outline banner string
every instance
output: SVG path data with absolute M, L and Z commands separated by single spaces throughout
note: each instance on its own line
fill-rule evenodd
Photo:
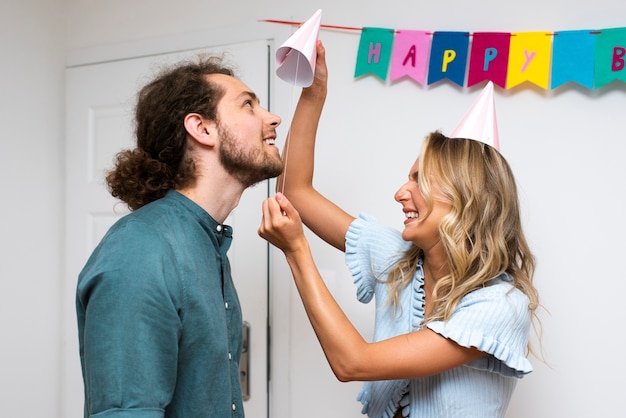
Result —
M 352 27 L 348 26 L 334 25 L 320 24 L 320 28 L 341 30 L 354 31 L 362 31 L 366 28 Z M 304 22 L 293 21 L 272 19 L 262 19 L 257 21 L 261 22 L 272 23 L 290 25 L 296 25 L 298 26 L 304 23 Z M 597 35 L 603 33 L 599 30 L 590 30 L 589 33 L 593 35 Z M 558 32 L 554 32 L 552 33 L 547 33 L 546 36 L 558 36 Z M 433 35 L 437 35 L 436 32 L 430 32 L 427 34 Z M 399 32 L 402 30 L 394 30 L 394 32 Z M 470 33 L 466 36 L 471 36 L 474 34 Z M 511 36 L 515 36 L 515 34 L 511 32 Z
M 291 127 L 287 130 L 287 135 L 285 141 L 285 147 L 283 155 L 283 171 L 281 188 L 281 192 L 284 196 L 284 192 L 286 181 L 286 176 L 288 160 L 289 149 L 291 136 Z M 291 94 L 290 105 L 290 115 L 292 115 L 292 122 L 295 110 L 294 100 L 296 85 L 296 77 L 294 77 Z M 295 74 L 298 74 L 301 56 L 298 53 L 296 63 L 296 69 Z
M 362 28 L 343 26 L 330 25 L 320 24 L 320 28 L 333 29 L 345 30 L 356 31 L 362 31 Z M 263 19 L 258 21 L 260 22 L 275 23 L 279 24 L 296 25 L 300 25 L 305 22 L 289 21 L 283 20 L 267 19 Z

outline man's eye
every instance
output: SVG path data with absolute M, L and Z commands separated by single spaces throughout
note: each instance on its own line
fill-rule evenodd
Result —
M 253 106 L 253 102 L 251 100 L 247 100 L 244 102 L 244 106 L 252 107 Z

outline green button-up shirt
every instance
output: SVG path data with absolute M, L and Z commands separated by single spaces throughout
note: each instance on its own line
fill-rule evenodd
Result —
M 93 253 L 79 276 L 76 302 L 81 362 L 85 388 L 85 417 L 206 418 L 244 417 L 238 372 L 241 349 L 242 321 L 240 304 L 232 280 L 229 262 L 226 254 L 232 240 L 232 229 L 215 221 L 201 207 L 177 192 L 171 190 L 166 196 L 135 211 L 118 221 L 107 233 Z

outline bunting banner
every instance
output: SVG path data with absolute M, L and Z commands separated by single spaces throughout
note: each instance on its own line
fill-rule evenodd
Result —
M 581 30 L 550 32 L 455 32 L 412 30 L 401 30 L 367 27 L 362 30 L 356 62 L 355 78 L 373 74 L 383 80 L 396 81 L 407 76 L 420 84 L 430 85 L 446 79 L 462 87 L 470 87 L 484 81 L 490 81 L 504 89 L 510 89 L 527 82 L 544 89 L 555 89 L 569 82 L 573 82 L 590 89 L 602 87 L 614 81 L 626 82 L 626 27 L 597 30 Z
M 407 77 L 422 85 L 429 85 L 446 79 L 461 86 L 471 87 L 485 81 L 490 81 L 504 89 L 510 89 L 526 82 L 534 84 L 544 89 L 555 89 L 571 82 L 590 89 L 600 88 L 617 81 L 626 82 L 626 27 L 548 32 L 454 32 L 415 30 L 402 30 L 372 27 L 354 27 L 320 24 L 321 28 L 337 30 L 361 31 L 354 76 L 358 78 L 372 74 L 384 81 L 388 80 L 392 82 Z M 299 25 L 303 22 L 265 19 L 264 22 Z

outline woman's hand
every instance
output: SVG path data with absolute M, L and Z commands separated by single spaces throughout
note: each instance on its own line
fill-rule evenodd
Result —
M 296 252 L 299 250 L 308 248 L 308 244 L 304 235 L 302 223 L 299 213 L 282 193 L 277 193 L 275 197 L 268 198 L 263 202 L 262 207 L 263 216 L 258 230 L 258 234 L 272 244 L 283 251 L 286 254 Z
M 327 85 L 328 73 L 325 55 L 325 49 L 321 41 L 318 39 L 316 46 L 316 54 L 317 54 L 314 72 L 314 78 L 311 86 L 303 89 L 301 94 L 304 96 L 310 95 L 314 97 L 320 97 L 325 99 L 327 91 Z

